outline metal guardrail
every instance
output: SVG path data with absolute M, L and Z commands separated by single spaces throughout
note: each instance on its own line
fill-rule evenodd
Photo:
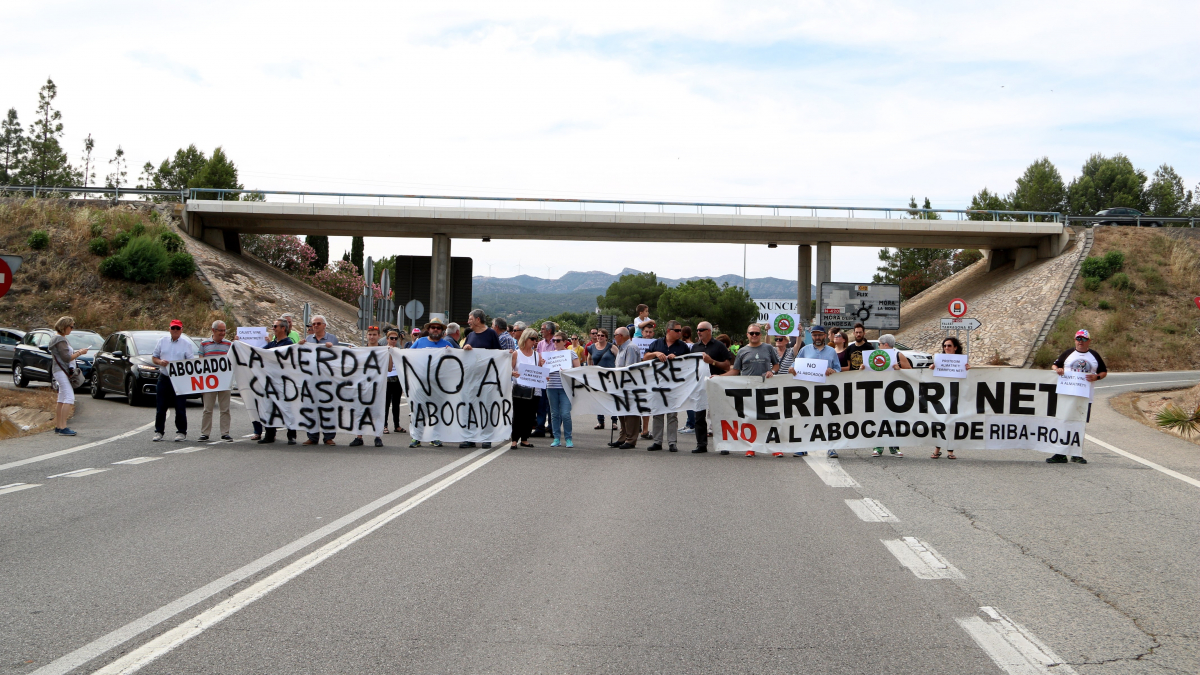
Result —
M 0 194 L 11 192 L 30 192 L 36 198 L 39 193 L 62 194 L 100 194 L 113 195 L 116 200 L 122 195 L 161 196 L 178 198 L 182 201 L 187 198 L 187 190 L 161 190 L 138 188 L 125 188 L 74 186 L 4 185 L 0 185 Z
M 1196 217 L 1161 217 L 1149 215 L 1141 216 L 1064 216 L 1064 223 L 1068 225 L 1070 221 L 1083 221 L 1086 226 L 1092 226 L 1097 223 L 1125 223 L 1139 227 L 1157 227 L 1157 224 L 1179 223 L 1180 228 L 1185 225 L 1191 228 L 1195 227 Z

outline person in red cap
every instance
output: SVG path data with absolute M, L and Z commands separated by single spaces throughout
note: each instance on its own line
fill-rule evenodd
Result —
M 1082 329 L 1075 334 L 1075 348 L 1064 351 L 1053 363 L 1053 367 L 1058 375 L 1063 375 L 1066 370 L 1085 374 L 1085 379 L 1090 383 L 1103 379 L 1107 376 L 1107 368 L 1100 354 L 1094 350 L 1090 349 L 1090 334 L 1088 330 Z M 1069 460 L 1064 454 L 1055 454 L 1046 459 L 1046 463 L 1065 463 Z M 1090 422 L 1091 403 L 1094 392 L 1094 384 L 1089 384 L 1089 403 L 1085 422 Z M 1071 456 L 1070 461 L 1084 464 L 1088 461 L 1081 456 Z
M 174 405 L 175 409 L 176 442 L 185 441 L 187 433 L 186 398 L 176 395 L 170 379 L 166 374 L 165 367 L 168 363 L 197 357 L 195 344 L 183 335 L 183 323 L 179 320 L 171 320 L 169 335 L 160 338 L 153 351 L 152 360 L 154 364 L 160 367 L 156 388 L 156 410 L 154 441 L 160 441 L 164 439 L 166 411 L 169 406 Z

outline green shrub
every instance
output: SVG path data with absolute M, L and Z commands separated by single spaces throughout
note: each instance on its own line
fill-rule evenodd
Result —
M 184 249 L 184 243 L 181 237 L 176 233 L 169 231 L 163 231 L 159 234 L 159 238 L 165 249 L 170 253 L 176 253 Z
M 102 276 L 115 279 L 123 279 L 125 276 L 125 268 L 124 263 L 120 255 L 111 255 L 102 260 L 99 266 L 99 271 Z
M 1084 260 L 1081 266 L 1081 274 L 1086 278 L 1090 277 L 1102 281 L 1107 279 L 1124 267 L 1124 254 L 1119 251 L 1110 251 L 1102 257 L 1089 257 Z
M 89 243 L 89 251 L 93 254 L 99 256 L 104 256 L 108 255 L 109 249 L 109 241 L 101 237 L 93 238 Z
M 140 222 L 136 222 L 130 229 L 130 231 L 135 237 L 140 236 L 144 234 L 146 229 L 144 224 Z
M 1110 283 L 1112 287 L 1118 290 L 1123 290 L 1132 291 L 1136 289 L 1134 284 L 1125 273 L 1121 272 L 1111 276 Z
M 1087 291 L 1097 291 L 1100 287 L 1101 279 L 1095 276 L 1085 276 L 1084 281 L 1084 286 Z M 1090 258 L 1087 260 L 1092 260 L 1095 258 Z
M 103 223 L 94 221 L 90 223 L 90 231 L 93 238 L 101 237 L 104 231 L 104 227 Z
M 1112 305 L 1108 301 L 1104 300 L 1099 300 L 1097 307 L 1102 310 L 1108 310 L 1112 309 Z
M 120 256 L 124 265 L 124 273 L 127 280 L 139 283 L 149 283 L 161 280 L 167 275 L 169 259 L 167 251 L 159 241 L 143 235 L 134 237 L 120 252 Z
M 33 230 L 27 238 L 26 243 L 29 248 L 35 250 L 41 250 L 47 248 L 50 242 L 49 233 L 45 230 Z
M 1125 257 L 1123 253 L 1119 251 L 1114 250 L 1106 253 L 1104 256 L 1103 260 L 1109 271 L 1109 275 L 1111 275 L 1122 270 L 1124 263 Z
M 171 254 L 169 259 L 168 266 L 169 270 L 174 277 L 184 278 L 194 274 L 197 268 L 193 258 L 188 252 L 180 251 Z
M 113 237 L 111 250 L 119 251 L 125 247 L 132 238 L 134 236 L 128 231 L 120 231 Z

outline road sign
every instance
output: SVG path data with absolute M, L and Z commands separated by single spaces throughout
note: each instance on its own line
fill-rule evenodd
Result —
M 948 311 L 951 316 L 957 318 L 963 317 L 966 313 L 968 308 L 966 301 L 960 298 L 956 298 L 951 300 L 948 306 Z
M 410 319 L 419 319 L 424 313 L 425 309 L 423 304 L 419 300 L 413 299 L 408 302 L 404 307 L 405 315 Z
M 1194 298 L 1194 301 L 1198 308 L 1200 308 L 1200 296 Z
M 13 280 L 13 270 L 10 266 L 7 260 L 0 259 L 0 297 L 4 296 L 11 288 Z
M 867 329 L 894 330 L 900 329 L 900 286 L 891 284 L 825 282 L 820 285 L 819 323 L 829 328 L 852 329 L 855 323 L 862 322 Z
M 305 302 L 304 305 L 302 315 L 302 321 L 303 325 L 306 329 L 311 323 L 312 311 L 310 302 Z
M 981 322 L 974 318 L 941 318 L 941 330 L 974 330 L 980 328 Z

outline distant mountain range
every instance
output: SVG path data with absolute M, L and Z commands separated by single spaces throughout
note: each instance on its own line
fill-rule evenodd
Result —
M 526 293 L 553 294 L 576 293 L 582 291 L 595 291 L 595 295 L 603 295 L 607 288 L 621 276 L 641 272 L 627 267 L 618 274 L 611 274 L 598 271 L 579 272 L 571 271 L 556 279 L 546 279 L 524 275 L 506 278 L 474 276 L 472 285 L 473 295 Z M 757 298 L 791 298 L 796 293 L 796 281 L 771 277 L 761 278 L 748 278 L 745 283 L 751 296 Z M 712 278 L 719 286 L 726 283 L 732 286 L 741 286 L 742 276 L 728 274 L 721 277 L 693 277 L 678 279 L 659 277 L 660 281 L 671 287 L 687 281 L 704 278 Z

